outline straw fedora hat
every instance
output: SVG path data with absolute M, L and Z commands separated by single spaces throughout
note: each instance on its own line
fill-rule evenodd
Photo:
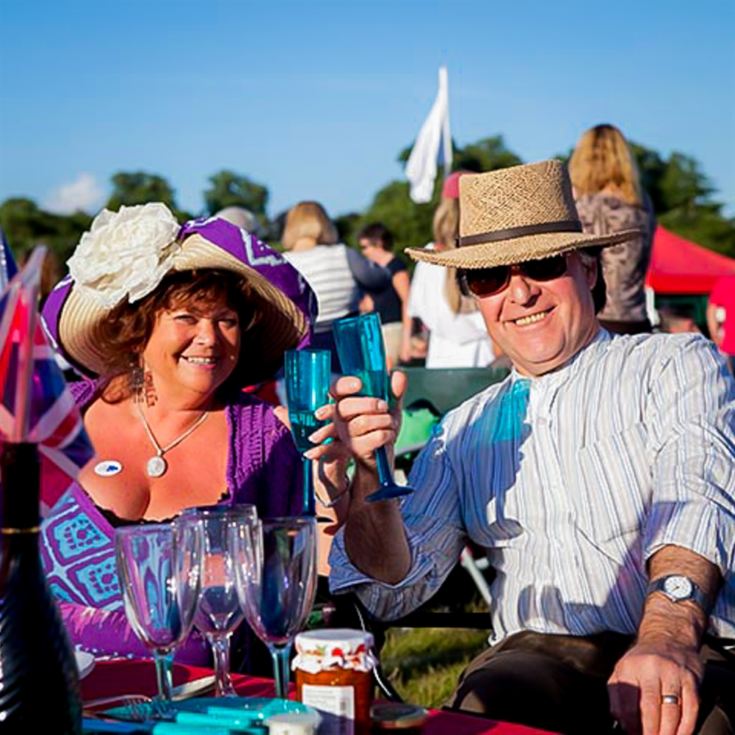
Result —
M 602 236 L 584 234 L 575 206 L 570 180 L 565 165 L 556 159 L 532 164 L 516 166 L 480 174 L 463 174 L 459 180 L 460 204 L 460 233 L 455 250 L 441 251 L 409 248 L 405 251 L 416 260 L 463 269 L 487 268 L 549 257 L 581 248 L 613 245 L 641 235 L 638 229 L 630 229 Z
M 168 273 L 205 269 L 219 269 L 236 273 L 251 287 L 250 295 L 258 314 L 258 321 L 247 333 L 247 344 L 252 356 L 252 369 L 246 373 L 247 382 L 254 384 L 273 375 L 282 363 L 284 350 L 304 346 L 309 343 L 312 321 L 316 311 L 316 299 L 304 278 L 279 254 L 247 232 L 222 219 L 215 218 L 192 220 L 180 227 L 164 205 L 158 203 L 122 208 L 119 213 L 104 212 L 96 218 L 89 233 L 85 233 L 69 263 L 70 272 L 50 294 L 43 308 L 43 320 L 48 333 L 70 363 L 89 376 L 109 376 L 105 344 L 100 327 L 117 305 L 126 300 L 133 303 L 154 291 Z

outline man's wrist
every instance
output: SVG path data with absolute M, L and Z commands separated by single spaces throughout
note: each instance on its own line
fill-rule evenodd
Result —
M 651 580 L 647 589 L 647 596 L 659 594 L 665 597 L 673 603 L 678 604 L 692 603 L 698 606 L 706 618 L 710 614 L 714 601 L 711 596 L 701 589 L 694 580 L 684 574 L 666 574 Z
M 707 623 L 707 618 L 699 605 L 690 601 L 680 602 L 673 602 L 663 594 L 656 592 L 647 597 L 643 616 L 638 630 L 637 643 L 663 644 L 689 648 L 698 651 Z

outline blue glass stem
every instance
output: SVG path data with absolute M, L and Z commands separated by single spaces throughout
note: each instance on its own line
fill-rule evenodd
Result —
M 312 461 L 303 457 L 302 458 L 303 482 L 302 515 L 307 516 L 315 516 L 315 498 Z
M 292 645 L 290 642 L 282 646 L 278 646 L 273 644 L 269 646 L 273 661 L 276 697 L 283 699 L 287 698 L 290 675 L 289 658 Z
M 388 460 L 387 452 L 384 447 L 379 447 L 376 452 L 375 455 L 379 479 L 381 485 L 393 485 L 394 483 L 391 466 Z
M 381 447 L 376 452 L 376 462 L 378 471 L 380 486 L 378 490 L 365 497 L 368 502 L 377 502 L 407 495 L 413 492 L 413 488 L 408 485 L 399 485 L 395 483 L 385 448 Z

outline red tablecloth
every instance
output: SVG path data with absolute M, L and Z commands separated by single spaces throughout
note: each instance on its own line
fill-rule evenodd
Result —
M 87 701 L 96 698 L 126 694 L 154 694 L 156 690 L 154 666 L 150 661 L 120 659 L 111 661 L 98 661 L 90 674 L 81 681 L 83 699 Z M 508 735 L 545 735 L 545 731 L 514 724 L 498 722 L 451 712 L 431 710 L 429 719 L 423 730 L 423 735 Z M 274 686 L 272 680 L 234 674 L 232 679 L 236 689 L 242 696 L 274 697 Z M 210 674 L 212 670 L 194 667 L 174 665 L 174 684 L 177 685 Z

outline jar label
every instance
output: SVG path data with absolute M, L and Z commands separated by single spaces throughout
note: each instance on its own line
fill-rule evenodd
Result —
M 328 686 L 303 684 L 301 688 L 301 702 L 318 710 L 323 717 L 323 721 L 319 729 L 320 735 L 354 735 L 355 729 L 355 690 L 353 686 Z

